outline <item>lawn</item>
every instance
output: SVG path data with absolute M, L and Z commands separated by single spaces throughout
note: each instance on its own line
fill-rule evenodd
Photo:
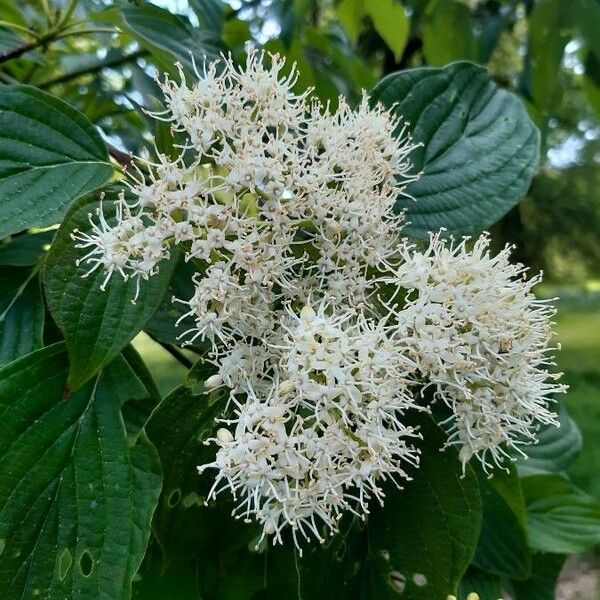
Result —
M 600 499 L 600 295 L 588 293 L 577 297 L 566 296 L 559 304 L 559 312 L 557 316 L 557 337 L 563 347 L 557 356 L 559 368 L 565 372 L 565 381 L 571 386 L 565 397 L 565 402 L 572 417 L 576 420 L 583 434 L 583 450 L 571 469 L 571 475 L 578 485 Z

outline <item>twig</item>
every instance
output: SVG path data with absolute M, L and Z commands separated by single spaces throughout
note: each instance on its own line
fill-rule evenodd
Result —
M 29 43 L 22 44 L 6 51 L 0 54 L 0 64 L 4 63 L 17 58 L 41 45 L 41 43 L 38 39 L 37 41 Z
M 125 172 L 133 163 L 133 159 L 131 155 L 125 152 L 120 150 L 112 145 L 108 143 L 107 144 L 109 154 L 123 169 Z
M 137 50 L 137 51 L 115 58 L 96 63 L 96 64 L 66 73 L 57 77 L 46 81 L 39 84 L 39 87 L 43 89 L 79 78 L 89 74 L 93 74 L 105 68 L 115 67 L 132 61 L 147 54 L 147 50 Z

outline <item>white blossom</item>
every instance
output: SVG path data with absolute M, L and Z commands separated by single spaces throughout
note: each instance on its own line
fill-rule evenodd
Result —
M 235 514 L 246 519 L 255 518 L 263 525 L 263 535 L 274 534 L 274 542 L 282 542 L 281 531 L 289 525 L 297 545 L 298 537 L 323 539 L 323 528 L 335 533 L 340 515 L 347 510 L 363 518 L 369 512 L 368 501 L 373 497 L 383 503 L 382 482 L 388 479 L 401 487 L 401 481 L 409 479 L 405 466 L 418 466 L 418 451 L 412 444 L 418 435 L 415 429 L 402 423 L 407 410 L 418 408 L 410 388 L 412 372 L 415 366 L 390 339 L 383 324 L 374 324 L 352 308 L 337 314 L 327 302 L 321 302 L 316 312 L 309 303 L 297 314 L 289 308 L 286 316 L 281 343 L 272 350 L 273 358 L 278 358 L 277 376 L 260 396 L 249 381 L 232 394 L 235 416 L 224 421 L 231 429 L 220 430 L 212 441 L 219 446 L 215 461 L 199 467 L 200 473 L 208 468 L 218 469 L 217 477 L 209 498 L 228 488 L 238 501 Z
M 401 262 L 386 280 L 400 290 L 409 290 L 403 307 L 391 307 L 397 318 L 396 339 L 408 348 L 428 386 L 435 387 L 434 397 L 443 401 L 450 408 L 448 445 L 458 445 L 463 466 L 475 454 L 486 470 L 494 463 L 500 466 L 511 448 L 521 453 L 520 445 L 536 442 L 536 427 L 541 423 L 558 425 L 555 414 L 548 408 L 553 395 L 564 391 L 566 387 L 555 382 L 561 375 L 552 372 L 551 318 L 555 311 L 547 302 L 535 298 L 531 289 L 540 281 L 541 275 L 527 279 L 523 265 L 510 263 L 510 246 L 493 257 L 489 250 L 489 236 L 485 233 L 476 240 L 472 250 L 467 249 L 468 237 L 458 243 L 444 241 L 439 233 L 431 236 L 428 248 L 420 253 L 413 245 L 405 244 L 401 250 Z
M 523 266 L 509 263 L 510 248 L 492 257 L 486 234 L 475 241 L 445 242 L 439 233 L 432 236 L 428 247 L 421 252 L 402 236 L 403 215 L 395 211 L 398 199 L 415 178 L 409 157 L 414 146 L 404 123 L 364 94 L 356 109 L 340 98 L 335 109 L 295 90 L 297 72 L 278 56 L 253 51 L 241 67 L 229 57 L 197 67 L 192 82 L 179 65 L 178 81 L 166 77 L 158 83 L 165 97 L 165 111 L 152 113 L 183 140 L 178 157 L 139 158 L 124 182 L 129 190 L 118 197 L 114 219 L 106 219 L 102 205 L 90 218 L 90 230 L 72 232 L 88 274 L 103 269 L 103 289 L 113 276 L 142 281 L 154 275 L 175 245 L 194 267 L 190 296 L 172 300 L 185 308 L 178 322 L 181 344 L 207 341 L 211 347 L 206 357 L 217 371 L 205 383 L 205 390 L 223 388 L 230 397 L 212 443 L 216 449 L 214 460 L 198 468 L 217 471 L 209 499 L 228 489 L 236 500 L 235 516 L 260 522 L 264 534 L 279 543 L 289 528 L 297 546 L 304 537 L 320 539 L 337 530 L 339 519 L 347 511 L 365 519 L 371 500 L 383 502 L 382 482 L 390 480 L 400 487 L 410 478 L 407 466 L 418 467 L 420 435 L 408 414 L 429 409 L 428 389 L 446 414 L 447 446 L 457 446 L 463 467 L 474 455 L 487 470 L 535 440 L 538 423 L 558 424 L 549 406 L 553 395 L 564 390 L 552 372 L 551 322 L 553 307 L 535 299 L 532 290 L 541 277 L 526 278 Z

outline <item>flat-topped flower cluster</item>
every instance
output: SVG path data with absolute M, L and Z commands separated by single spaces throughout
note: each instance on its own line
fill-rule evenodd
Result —
M 280 542 L 288 526 L 297 545 L 299 537 L 323 539 L 346 511 L 365 517 L 371 498 L 383 502 L 382 483 L 388 479 L 400 487 L 418 468 L 420 435 L 409 414 L 428 410 L 435 401 L 444 407 L 448 446 L 457 446 L 463 467 L 474 455 L 487 470 L 513 456 L 523 444 L 534 442 L 538 423 L 558 424 L 548 405 L 553 394 L 564 390 L 549 371 L 552 306 L 535 299 L 532 289 L 540 278 L 526 279 L 524 267 L 509 263 L 510 247 L 492 257 L 485 234 L 473 243 L 445 241 L 440 233 L 431 236 L 428 247 L 421 250 L 402 235 L 403 216 L 393 209 L 416 174 L 411 173 L 410 153 L 415 148 L 404 124 L 365 95 L 355 109 L 341 98 L 334 109 L 293 90 L 298 74 L 278 57 L 252 52 L 241 68 L 226 57 L 197 69 L 192 83 L 180 67 L 179 81 L 161 80 L 166 109 L 153 115 L 169 123 L 174 136 L 185 140 L 175 160 L 159 154 L 157 162 L 140 161 L 118 201 L 116 221 L 107 222 L 99 209 L 89 232 L 72 232 L 90 272 L 104 270 L 104 287 L 115 273 L 138 282 L 154 275 L 175 244 L 183 247 L 185 259 L 197 265 L 191 297 L 173 299 L 186 305 L 180 336 L 183 344 L 207 339 L 212 347 L 207 357 L 219 371 L 206 382 L 206 388 L 226 387 L 229 391 L 228 407 L 212 442 L 216 445 L 215 461 L 198 467 L 217 471 L 209 499 L 228 489 L 237 501 L 236 516 L 261 522 L 263 533 Z

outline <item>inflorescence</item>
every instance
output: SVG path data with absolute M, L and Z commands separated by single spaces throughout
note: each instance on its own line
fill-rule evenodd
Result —
M 258 521 L 275 542 L 282 542 L 282 531 L 290 527 L 296 545 L 299 537 L 323 539 L 324 532 L 335 532 L 341 515 L 348 512 L 365 518 L 371 498 L 383 503 L 382 481 L 393 481 L 399 488 L 419 463 L 420 432 L 405 415 L 439 404 L 450 446 L 457 446 L 463 467 L 475 456 L 486 471 L 513 457 L 523 444 L 535 443 L 538 423 L 559 424 L 549 408 L 552 395 L 565 389 L 549 371 L 552 307 L 531 293 L 540 276 L 526 279 L 524 266 L 509 263 L 510 247 L 492 257 L 487 235 L 457 243 L 434 234 L 423 251 L 402 235 L 403 215 L 393 210 L 398 198 L 418 175 L 411 173 L 410 153 L 415 147 L 404 124 L 366 95 L 354 110 L 341 97 L 335 109 L 294 91 L 298 73 L 276 55 L 253 52 L 241 68 L 225 57 L 195 70 L 196 81 L 190 83 L 179 66 L 179 82 L 166 77 L 160 83 L 167 109 L 152 116 L 169 123 L 173 134 L 185 140 L 175 160 L 158 153 L 158 162 L 140 159 L 117 202 L 116 220 L 107 223 L 101 209 L 90 217 L 90 232 L 72 232 L 90 272 L 104 270 L 103 288 L 114 274 L 139 283 L 155 274 L 175 244 L 183 248 L 185 260 L 197 265 L 191 297 L 172 300 L 185 306 L 180 337 L 183 344 L 207 340 L 217 373 L 206 382 L 206 389 L 228 388 L 230 402 L 211 443 L 217 447 L 214 461 L 197 468 L 217 470 L 209 499 L 228 489 L 236 500 L 235 516 Z

